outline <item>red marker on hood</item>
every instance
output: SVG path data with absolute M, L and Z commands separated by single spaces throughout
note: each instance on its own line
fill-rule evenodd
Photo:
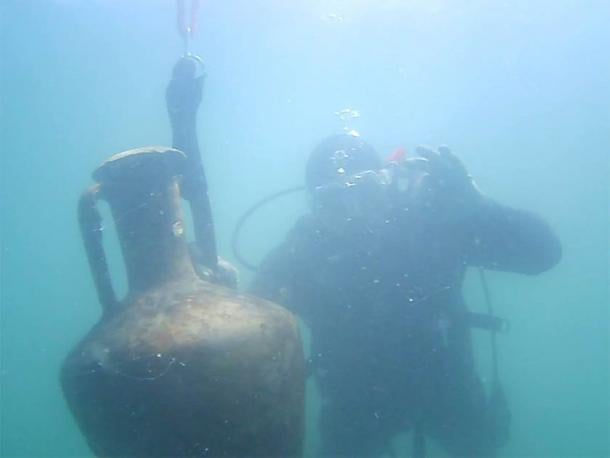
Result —
M 389 163 L 393 162 L 398 163 L 402 163 L 406 160 L 407 154 L 407 150 L 403 147 L 399 147 L 393 151 L 386 159 L 386 162 Z

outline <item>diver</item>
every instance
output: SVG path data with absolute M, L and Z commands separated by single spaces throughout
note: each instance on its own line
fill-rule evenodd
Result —
M 306 168 L 306 185 L 310 201 L 310 212 L 298 221 L 281 244 L 267 255 L 256 274 L 248 292 L 284 305 L 300 316 L 311 330 L 311 368 L 323 399 L 319 421 L 321 440 L 320 457 L 378 457 L 391 450 L 390 441 L 398 432 L 414 431 L 414 456 L 425 456 L 424 436 L 429 436 L 454 457 L 492 457 L 508 438 L 509 416 L 506 406 L 494 406 L 476 372 L 470 338 L 471 319 L 460 290 L 468 267 L 535 275 L 552 268 L 561 258 L 561 244 L 551 229 L 539 216 L 500 204 L 480 192 L 461 161 L 445 146 L 436 150 L 419 146 L 414 157 L 395 156 L 385 167 L 374 148 L 357 136 L 344 134 L 328 137 L 311 152 Z

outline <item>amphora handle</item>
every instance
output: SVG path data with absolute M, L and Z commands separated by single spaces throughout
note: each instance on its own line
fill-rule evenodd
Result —
M 97 292 L 98 298 L 103 308 L 104 314 L 116 308 L 117 301 L 115 292 L 113 288 L 103 245 L 103 231 L 102 218 L 97 206 L 101 188 L 99 184 L 88 189 L 81 195 L 78 205 L 78 218 L 82 237 L 87 255 L 89 265 L 94 281 Z

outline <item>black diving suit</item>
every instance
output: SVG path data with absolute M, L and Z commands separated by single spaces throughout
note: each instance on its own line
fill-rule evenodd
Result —
M 536 215 L 504 206 L 482 196 L 459 220 L 448 221 L 433 213 L 395 205 L 379 227 L 367 231 L 336 233 L 327 230 L 313 214 L 303 217 L 290 232 L 285 241 L 268 255 L 257 272 L 250 289 L 251 293 L 283 304 L 299 315 L 311 329 L 311 363 L 323 400 L 320 421 L 321 457 L 375 457 L 387 452 L 389 441 L 394 435 L 418 427 L 455 457 L 475 457 L 492 456 L 499 445 L 485 394 L 474 367 L 468 310 L 460 292 L 467 267 L 475 267 L 533 275 L 551 268 L 561 257 L 561 245 L 548 225 Z

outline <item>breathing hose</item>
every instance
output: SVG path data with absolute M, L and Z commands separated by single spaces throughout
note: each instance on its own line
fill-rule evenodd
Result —
M 305 190 L 305 186 L 297 186 L 278 191 L 263 198 L 250 207 L 239 219 L 233 232 L 231 244 L 234 255 L 238 262 L 250 270 L 254 271 L 258 268 L 254 264 L 247 261 L 241 254 L 239 243 L 239 238 L 243 227 L 253 213 L 263 206 L 267 204 L 267 203 L 280 197 Z

